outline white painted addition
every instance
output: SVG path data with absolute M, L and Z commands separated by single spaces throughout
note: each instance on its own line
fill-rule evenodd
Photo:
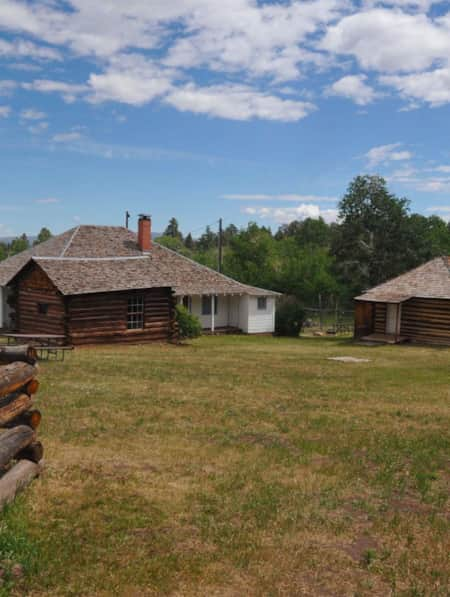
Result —
M 275 326 L 275 298 L 271 297 L 267 297 L 265 309 L 258 309 L 258 297 L 253 296 L 249 296 L 248 315 L 248 328 L 247 333 L 251 334 L 258 333 L 270 333 L 274 332 Z
M 191 295 L 189 303 L 191 312 L 199 318 L 203 329 L 211 329 L 213 324 L 215 329 L 227 327 L 239 328 L 242 332 L 250 334 L 259 333 L 273 333 L 275 328 L 275 321 L 276 299 L 273 297 L 267 297 L 265 303 L 265 308 L 258 308 L 258 297 L 246 295 L 217 295 L 217 314 L 214 315 L 214 323 L 210 314 L 206 315 L 202 315 L 202 296 L 196 295 Z M 182 296 L 177 300 L 182 304 Z

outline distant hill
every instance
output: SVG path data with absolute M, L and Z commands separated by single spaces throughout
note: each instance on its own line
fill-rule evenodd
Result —
M 9 244 L 10 243 L 16 238 L 18 238 L 18 236 L 2 236 L 4 237 L 0 237 L 0 242 Z M 35 240 L 38 237 L 36 236 L 28 236 L 27 234 L 28 239 L 30 242 L 31 245 Z
M 5 236 L 1 237 L 0 235 L 0 243 L 4 243 L 9 244 L 18 236 Z M 27 235 L 27 236 L 31 246 L 36 239 L 38 237 L 35 235 Z M 152 236 L 155 240 L 159 237 L 163 236 L 163 232 L 154 232 L 153 231 Z

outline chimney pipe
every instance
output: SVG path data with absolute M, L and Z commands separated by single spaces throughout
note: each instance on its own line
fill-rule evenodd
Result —
M 141 214 L 140 213 L 138 221 L 138 243 L 139 247 L 142 252 L 147 252 L 151 250 L 152 243 L 151 232 L 151 215 Z

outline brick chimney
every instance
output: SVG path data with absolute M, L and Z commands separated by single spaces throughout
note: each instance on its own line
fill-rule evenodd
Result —
M 138 223 L 138 244 L 141 251 L 146 252 L 150 251 L 152 246 L 151 225 L 151 215 L 141 214 L 140 213 Z

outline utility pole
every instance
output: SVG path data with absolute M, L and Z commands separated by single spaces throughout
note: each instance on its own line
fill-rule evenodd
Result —
M 219 220 L 219 225 L 218 246 L 218 269 L 219 273 L 221 273 L 223 268 L 223 222 L 221 217 Z
M 128 230 L 129 224 L 129 219 L 131 215 L 128 210 L 127 210 L 125 214 L 125 219 L 126 227 Z

